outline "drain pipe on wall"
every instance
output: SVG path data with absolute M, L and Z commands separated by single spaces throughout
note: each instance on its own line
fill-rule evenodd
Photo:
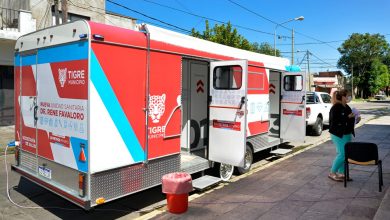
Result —
M 146 24 L 144 24 L 142 25 L 147 41 L 147 45 L 146 64 L 146 78 L 145 85 L 146 83 L 145 90 L 145 97 L 146 105 L 144 110 L 145 114 L 145 152 L 144 165 L 147 165 L 149 160 L 148 159 L 148 150 L 149 146 L 148 141 L 148 128 L 149 122 L 148 124 L 149 110 L 149 88 L 150 68 L 150 33 L 148 29 Z

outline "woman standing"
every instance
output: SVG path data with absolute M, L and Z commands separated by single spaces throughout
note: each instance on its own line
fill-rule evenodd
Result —
M 330 131 L 332 141 L 335 145 L 337 154 L 334 160 L 332 165 L 330 174 L 327 176 L 331 179 L 335 181 L 343 181 L 344 175 L 344 168 L 345 152 L 344 147 L 346 143 L 351 141 L 352 137 L 352 133 L 354 135 L 355 116 L 352 112 L 351 108 L 347 104 L 348 101 L 347 96 L 348 93 L 347 90 L 342 90 L 340 91 L 336 91 L 333 95 L 333 105 L 330 111 L 329 116 L 329 133 Z

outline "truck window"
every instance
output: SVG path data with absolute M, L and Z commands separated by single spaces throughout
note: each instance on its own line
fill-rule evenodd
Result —
M 306 104 L 314 104 L 314 95 L 312 93 L 308 93 L 306 96 Z
M 316 103 L 320 103 L 319 97 L 316 95 L 315 97 L 315 101 Z
M 303 88 L 303 77 L 300 75 L 288 75 L 284 77 L 284 90 L 287 91 L 301 91 Z
M 321 94 L 321 97 L 324 103 L 331 103 L 331 96 L 327 94 Z
M 241 66 L 219 66 L 214 69 L 213 78 L 213 86 L 215 89 L 232 90 L 240 89 L 242 85 L 242 70 Z

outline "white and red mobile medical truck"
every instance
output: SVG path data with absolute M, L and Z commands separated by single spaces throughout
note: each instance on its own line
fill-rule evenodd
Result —
M 16 161 L 12 168 L 23 176 L 57 194 L 86 209 L 160 184 L 163 174 L 180 171 L 195 173 L 219 165 L 222 180 L 230 178 L 234 166 L 245 172 L 250 168 L 254 152 L 272 147 L 289 140 L 303 139 L 305 135 L 305 77 L 302 73 L 286 72 L 289 60 L 246 51 L 218 44 L 148 25 L 141 25 L 136 31 L 85 21 L 78 21 L 41 30 L 20 37 L 17 41 L 15 51 L 15 97 L 16 115 L 15 138 L 20 143 L 15 155 Z

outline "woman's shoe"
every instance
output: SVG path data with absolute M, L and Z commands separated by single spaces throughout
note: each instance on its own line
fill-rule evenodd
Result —
M 344 181 L 344 179 L 345 175 L 343 174 L 338 174 L 337 172 L 336 176 Z M 348 178 L 347 181 L 352 181 L 352 179 L 350 178 Z
M 328 176 L 329 178 L 333 180 L 338 182 L 342 182 L 343 180 L 343 179 L 338 177 L 336 173 L 330 173 Z

